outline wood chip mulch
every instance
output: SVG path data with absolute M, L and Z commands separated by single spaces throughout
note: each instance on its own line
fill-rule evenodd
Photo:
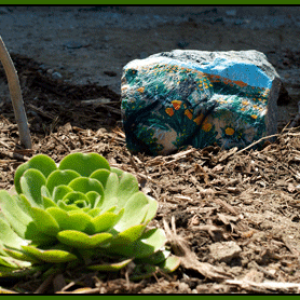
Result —
M 117 274 L 83 273 L 79 270 L 72 273 L 55 274 L 45 278 L 37 274 L 21 280 L 10 280 L 0 279 L 0 292 L 22 293 L 130 294 L 189 294 L 272 293 L 300 293 L 300 265 L 299 261 L 300 247 L 300 128 L 290 128 L 278 134 L 276 142 L 267 144 L 261 151 L 248 149 L 241 151 L 235 148 L 228 151 L 215 147 L 200 149 L 189 148 L 173 155 L 152 157 L 141 154 L 133 155 L 127 150 L 120 120 L 120 98 L 108 89 L 91 85 L 79 87 L 52 80 L 38 70 L 33 61 L 27 61 L 22 57 L 14 57 L 18 67 L 32 136 L 33 150 L 24 150 L 19 144 L 19 136 L 8 94 L 0 98 L 0 188 L 9 190 L 12 186 L 14 173 L 17 167 L 38 153 L 47 154 L 57 162 L 71 152 L 95 152 L 104 156 L 112 166 L 120 168 L 135 175 L 143 192 L 155 198 L 160 203 L 157 215 L 149 225 L 164 228 L 173 253 L 181 257 L 181 265 L 174 273 L 164 274 L 158 272 L 150 278 L 135 282 L 129 282 L 127 269 Z M 0 71 L 0 83 L 6 79 Z

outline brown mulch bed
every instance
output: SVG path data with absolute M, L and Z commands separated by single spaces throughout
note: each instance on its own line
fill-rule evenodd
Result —
M 164 228 L 174 253 L 181 256 L 181 266 L 172 274 L 157 273 L 153 277 L 137 282 L 127 281 L 126 270 L 116 274 L 89 273 L 84 275 L 79 271 L 53 275 L 45 279 L 38 274 L 21 280 L 0 280 L 0 286 L 12 292 L 33 293 L 131 294 L 206 293 L 300 293 L 300 225 L 300 129 L 292 128 L 281 133 L 274 144 L 266 144 L 262 151 L 232 149 L 225 151 L 217 147 L 209 147 L 200 150 L 192 148 L 167 156 L 148 157 L 142 154 L 133 155 L 127 150 L 120 120 L 120 96 L 106 88 L 94 85 L 76 86 L 51 79 L 47 74 L 40 71 L 38 65 L 30 59 L 16 55 L 12 56 L 19 73 L 32 136 L 33 150 L 24 150 L 19 145 L 18 132 L 8 94 L 0 98 L 0 189 L 10 189 L 13 184 L 13 178 L 16 167 L 38 153 L 47 154 L 58 162 L 66 155 L 73 152 L 96 152 L 104 156 L 111 164 L 135 175 L 143 192 L 155 198 L 159 203 L 158 213 L 150 225 Z M 6 82 L 4 74 L 0 69 L 0 82 Z

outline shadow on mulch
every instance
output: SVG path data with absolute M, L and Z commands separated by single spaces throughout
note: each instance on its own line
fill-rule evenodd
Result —
M 97 130 L 101 127 L 114 127 L 121 120 L 120 101 L 120 96 L 105 86 L 99 86 L 95 84 L 79 85 L 73 85 L 59 79 L 53 79 L 51 75 L 41 68 L 37 62 L 30 58 L 16 54 L 11 54 L 12 58 L 19 76 L 24 102 L 32 132 L 49 134 L 50 132 L 54 132 L 56 127 L 70 122 L 72 126 L 76 126 L 85 129 Z M 1 101 L 0 106 L 1 114 L 11 122 L 14 122 L 14 116 L 11 101 L 8 97 L 5 101 Z M 3 69 L 0 69 L 0 80 L 6 82 L 6 77 Z

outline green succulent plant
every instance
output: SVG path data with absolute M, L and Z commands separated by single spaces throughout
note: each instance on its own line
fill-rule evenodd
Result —
M 163 230 L 155 228 L 151 229 L 146 228 L 148 223 L 154 218 L 158 207 L 157 201 L 139 191 L 138 182 L 133 175 L 116 168 L 110 167 L 108 162 L 101 155 L 94 153 L 74 153 L 66 156 L 58 165 L 48 156 L 41 154 L 37 155 L 17 168 L 14 179 L 15 195 L 4 190 L 0 190 L 0 276 L 16 276 L 27 271 L 45 270 L 54 266 L 62 268 L 80 266 L 84 265 L 85 269 L 103 271 L 118 271 L 133 261 L 135 266 L 132 279 L 138 279 L 152 274 L 155 269 L 160 268 L 167 272 L 175 270 L 179 264 L 179 258 L 171 255 L 169 250 L 165 248 L 165 234 Z

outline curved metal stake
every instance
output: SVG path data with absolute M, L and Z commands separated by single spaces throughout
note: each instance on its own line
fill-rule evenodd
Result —
M 22 95 L 18 77 L 17 72 L 10 56 L 0 35 L 0 60 L 2 64 L 5 71 L 9 87 L 12 102 L 14 110 L 15 117 L 18 127 L 20 138 L 21 143 L 25 148 L 30 149 L 32 147 L 30 134 L 25 110 Z

